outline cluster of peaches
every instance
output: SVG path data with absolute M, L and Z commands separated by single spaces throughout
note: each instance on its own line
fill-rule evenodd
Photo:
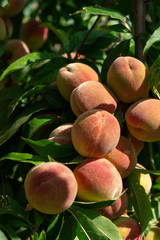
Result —
M 46 27 L 41 27 L 42 22 L 38 19 L 30 18 L 24 19 L 24 21 L 21 25 L 19 31 L 19 39 L 15 39 L 11 38 L 14 30 L 13 27 L 12 21 L 12 17 L 13 17 L 20 13 L 23 9 L 26 3 L 26 0 L 8 0 L 8 4 L 4 6 L 0 6 L 0 41 L 4 41 L 5 43 L 4 58 L 6 66 L 10 65 L 13 62 L 23 56 L 27 54 L 31 51 L 35 51 L 42 47 L 45 43 L 48 37 L 48 28 Z
M 29 203 L 36 209 L 41 212 L 48 214 L 56 214 L 64 211 L 69 208 L 76 199 L 82 202 L 94 202 L 118 198 L 113 205 L 100 209 L 96 209 L 99 213 L 113 221 L 116 225 L 123 239 L 142 239 L 140 225 L 135 219 L 131 218 L 127 215 L 128 198 L 126 191 L 121 195 L 124 189 L 124 181 L 136 167 L 145 168 L 137 162 L 137 157 L 144 146 L 144 142 L 154 142 L 160 140 L 160 100 L 149 96 L 150 87 L 148 77 L 148 70 L 142 62 L 135 58 L 127 56 L 128 57 L 119 57 L 111 64 L 106 76 L 106 85 L 102 83 L 96 71 L 89 66 L 80 62 L 72 63 L 60 69 L 57 75 L 57 88 L 64 99 L 69 102 L 76 119 L 73 123 L 66 123 L 53 130 L 50 134 L 49 139 L 60 144 L 72 144 L 79 155 L 83 156 L 83 161 L 71 169 L 66 165 L 56 162 L 51 162 L 43 163 L 31 169 L 27 175 L 25 181 L 25 192 Z M 150 175 L 134 172 L 137 180 L 144 188 L 148 195 L 153 184 Z M 126 104 L 127 108 L 124 114 L 124 119 L 128 134 L 124 135 L 121 126 L 115 113 L 120 102 Z

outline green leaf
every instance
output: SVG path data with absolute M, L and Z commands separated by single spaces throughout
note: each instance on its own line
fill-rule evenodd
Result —
M 108 240 L 106 239 L 113 240 L 122 240 L 117 228 L 112 222 L 112 221 L 100 215 L 95 211 L 91 210 L 83 209 L 73 206 L 71 206 L 68 210 L 75 218 L 80 226 L 82 230 L 86 236 L 86 239 L 91 240 Z
M 132 173 L 127 177 L 128 189 L 128 195 L 133 206 L 135 210 L 136 215 L 140 223 L 142 229 L 142 233 L 147 228 L 148 224 L 151 219 L 151 207 L 150 203 L 149 198 L 146 193 L 144 189 L 139 183 L 136 176 Z
M 46 105 L 41 102 L 38 102 L 38 103 L 31 105 L 19 115 L 13 118 L 0 130 L 0 145 L 2 145 L 4 143 L 14 135 L 18 130 L 32 115 L 32 114 L 41 110 L 46 109 Z
M 156 96 L 160 99 L 160 94 L 157 89 L 157 85 L 160 84 L 160 54 L 156 60 L 155 60 L 150 69 L 149 74 L 149 81 L 151 89 Z
M 1 161 L 7 159 L 14 161 L 20 162 L 29 163 L 36 165 L 39 165 L 41 163 L 48 161 L 48 160 L 47 156 L 46 158 L 40 156 L 34 155 L 27 153 L 20 153 L 16 152 L 13 152 L 9 153 L 0 159 Z
M 146 43 L 146 44 L 143 50 L 143 54 L 146 54 L 150 47 L 154 45 L 152 44 L 154 44 L 159 41 L 160 41 L 160 26 L 159 28 L 155 30 Z
M 18 70 L 25 68 L 27 66 L 37 62 L 42 61 L 49 59 L 51 59 L 59 57 L 59 54 L 54 53 L 50 52 L 35 52 L 28 54 L 22 57 L 14 62 L 8 66 L 0 77 L 0 81 L 6 77 L 8 75 Z
M 8 239 L 2 231 L 0 229 L 0 239 L 3 240 L 8 240 Z
M 44 139 L 36 141 L 24 138 L 22 139 L 37 152 L 40 156 L 45 157 L 49 155 L 54 159 L 58 160 L 67 161 L 67 158 L 74 158 L 77 154 L 77 153 L 72 145 L 61 145 L 57 143 L 47 139 Z
M 62 214 L 57 214 L 55 215 L 54 215 L 52 219 L 51 219 L 47 228 L 46 233 L 47 239 L 56 239 L 57 236 L 61 228 L 62 224 L 62 219 L 63 221 Z
M 160 175 L 160 170 L 149 170 L 140 168 L 136 166 L 134 170 L 136 172 L 145 174 L 149 174 Z
M 5 225 L 1 225 L 1 228 L 5 230 L 5 233 L 6 231 L 11 240 L 21 240 L 17 235 L 15 230 L 9 225 L 5 224 L 7 225 L 3 224 Z
M 73 14 L 85 13 L 89 13 L 95 15 L 100 15 L 110 17 L 113 19 L 117 19 L 121 21 L 125 22 L 125 17 L 119 12 L 113 9 L 111 9 L 100 7 L 83 7 L 83 9 L 78 11 L 75 13 Z
M 62 43 L 64 48 L 67 53 L 69 52 L 69 40 L 66 34 L 62 29 L 58 29 L 55 27 L 50 23 L 44 23 L 40 25 L 46 27 L 55 33 Z
M 46 240 L 46 234 L 44 230 L 42 230 L 38 238 L 38 240 Z

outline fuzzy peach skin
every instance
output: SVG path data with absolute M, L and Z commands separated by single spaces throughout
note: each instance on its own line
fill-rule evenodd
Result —
M 145 142 L 152 142 L 159 141 L 160 139 L 160 101 L 159 99 L 149 98 L 145 98 L 147 99 L 140 100 L 131 105 L 127 110 L 125 114 L 125 117 L 128 129 L 131 134 L 138 139 Z
M 141 228 L 138 222 L 134 219 L 124 215 L 122 215 L 122 216 L 114 220 L 113 221 L 113 222 L 117 227 L 120 234 L 122 238 L 122 240 L 143 240 L 143 238 L 141 238 Z
M 129 139 L 133 145 L 135 149 L 136 153 L 137 157 L 143 149 L 144 147 L 144 142 L 139 140 L 132 135 L 130 133 L 129 138 Z
M 60 69 L 57 75 L 57 86 L 60 93 L 67 101 L 70 101 L 70 97 L 72 90 L 82 83 L 88 81 L 100 81 L 99 77 L 96 71 L 92 68 L 89 65 L 77 62 L 75 63 L 71 63 Z
M 71 132 L 72 142 L 74 147 L 79 154 L 85 157 L 97 158 L 98 157 L 104 157 L 116 147 L 119 141 L 120 135 L 120 126 L 118 120 L 110 113 L 104 110 L 100 110 L 96 109 L 94 110 L 86 111 L 77 118 L 73 124 L 73 126 Z
M 121 194 L 123 186 L 121 177 L 114 165 L 104 158 L 98 158 L 96 159 L 85 159 L 82 163 L 77 165 L 75 169 L 73 171 L 74 174 L 78 184 L 78 188 L 77 197 L 80 201 L 96 201 L 107 200 L 112 199 Z
M 134 175 L 136 176 L 138 181 L 141 186 L 143 186 L 144 190 L 145 190 L 146 194 L 149 194 L 152 187 L 152 180 L 150 174 L 147 174 L 139 173 L 135 171 L 134 170 Z M 142 165 L 143 164 L 138 163 L 137 162 L 136 166 L 145 170 L 147 169 Z
M 78 116 L 84 112 L 89 110 L 96 109 L 102 109 L 107 111 L 111 113 L 115 113 L 114 112 L 117 107 L 117 100 L 115 96 L 109 88 L 101 83 L 101 82 L 92 81 L 88 81 L 81 84 L 73 90 L 71 94 L 70 101 L 71 108 L 75 115 Z
M 110 219 L 111 220 L 113 220 L 121 216 L 126 210 L 128 206 L 128 198 L 126 192 L 124 192 L 122 196 L 117 199 L 111 206 L 108 206 L 104 208 L 100 209 L 98 209 L 98 211 L 101 215 L 106 217 Z
M 32 168 L 27 174 L 24 182 L 24 186 L 26 197 L 31 206 L 40 212 L 48 214 L 57 214 L 62 212 L 69 208 L 72 204 L 76 196 L 77 192 L 77 183 L 73 173 L 69 168 L 62 164 L 57 162 L 46 162 Z
M 4 7 L 0 6 L 0 14 L 3 16 L 8 17 L 12 17 L 16 15 L 21 12 L 25 5 L 26 1 L 27 0 L 8 0 L 8 4 L 5 6 Z
M 15 39 L 11 39 L 7 41 L 4 54 L 4 58 L 7 65 L 9 65 L 13 62 L 25 55 L 30 53 L 30 51 L 28 47 L 25 42 L 21 41 L 23 40 Z
M 24 41 L 30 49 L 36 51 L 42 47 L 44 45 L 48 38 L 48 28 L 46 27 L 41 27 L 42 22 L 38 20 L 36 20 L 32 18 L 30 18 L 27 22 L 23 23 L 22 24 L 20 28 L 20 39 Z
M 123 57 L 122 55 L 122 57 L 118 57 L 111 65 L 108 71 L 107 76 L 107 83 L 119 100 L 125 103 L 131 103 L 148 96 L 148 93 L 150 88 L 148 78 L 148 71 L 144 64 L 136 58 L 127 56 Z
M 73 126 L 73 124 L 71 123 L 65 123 L 67 124 L 63 124 L 59 126 L 52 131 L 49 136 L 49 140 L 51 140 L 58 143 L 62 145 L 65 144 L 72 144 L 71 134 L 71 130 Z
M 118 143 L 116 147 L 108 154 L 104 157 L 108 160 L 116 167 L 120 174 L 122 178 L 126 178 L 133 170 L 135 167 L 137 162 L 137 158 L 135 150 L 131 142 L 126 137 L 122 136 L 121 135 Z
M 147 235 L 145 239 L 146 240 L 159 240 L 160 238 L 160 227 L 156 226 L 151 226 L 150 230 Z

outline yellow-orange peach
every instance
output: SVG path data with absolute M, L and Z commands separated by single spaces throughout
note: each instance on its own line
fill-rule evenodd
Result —
M 114 112 L 117 106 L 117 100 L 115 96 L 109 88 L 101 83 L 101 82 L 92 81 L 88 81 L 81 84 L 73 90 L 71 94 L 70 101 L 71 108 L 75 115 L 78 116 L 84 112 L 89 110 L 96 109 L 102 109 L 112 113 Z
M 113 222 L 117 227 L 120 234 L 122 238 L 122 240 L 141 240 L 144 238 L 141 238 L 141 234 L 142 234 L 140 225 L 139 224 L 136 220 L 127 216 L 122 216 L 114 220 L 113 221 Z
M 141 186 L 143 186 L 144 190 L 145 190 L 146 194 L 150 194 L 149 193 L 152 187 L 152 180 L 150 174 L 147 174 L 139 173 L 135 171 L 134 170 L 134 175 L 136 176 L 138 181 Z M 137 162 L 136 166 L 145 170 L 147 169 L 142 165 L 143 164 L 138 163 Z
M 71 206 L 76 196 L 77 192 L 77 183 L 73 173 L 68 167 L 60 163 L 56 162 L 46 162 L 32 168 L 27 174 L 25 179 L 24 186 L 26 197 L 31 206 L 40 212 L 48 214 L 56 214 L 66 210 Z
M 134 136 L 130 134 L 129 137 L 129 139 L 133 145 L 135 149 L 136 153 L 137 157 L 143 149 L 144 147 L 144 142 L 139 140 L 140 139 L 135 138 Z
M 148 96 L 148 93 L 150 88 L 148 78 L 148 71 L 144 64 L 139 60 L 133 57 L 127 56 L 121 56 L 123 57 L 118 57 L 111 65 L 108 71 L 107 76 L 107 83 L 108 85 L 113 91 L 119 100 L 125 103 L 131 103 Z
M 77 165 L 73 172 L 77 181 L 78 185 L 78 187 L 77 198 L 82 201 L 96 201 L 107 200 L 112 199 L 121 194 L 123 185 L 122 183 L 122 179 L 119 173 L 115 167 L 109 161 L 104 158 L 100 158 L 96 159 L 87 159 L 83 160 L 83 162 Z
M 72 123 L 65 123 L 67 124 L 63 124 L 59 126 L 52 131 L 49 136 L 49 140 L 51 140 L 58 143 L 62 145 L 65 144 L 72 144 L 71 134 L 71 130 L 73 125 Z
M 68 101 L 70 100 L 70 97 L 72 90 L 82 83 L 86 81 L 100 81 L 99 77 L 96 71 L 92 68 L 89 65 L 77 62 L 75 63 L 71 63 L 60 69 L 57 75 L 57 86 L 62 96 Z
M 111 220 L 113 220 L 121 216 L 126 210 L 128 206 L 128 198 L 126 192 L 124 192 L 122 196 L 117 199 L 114 203 L 114 204 L 111 205 L 101 209 L 98 209 L 98 211 L 101 215 L 106 217 L 110 219 Z
M 160 139 L 160 101 L 159 99 L 149 98 L 145 98 L 147 99 L 140 100 L 131 105 L 127 110 L 125 114 L 125 117 L 128 129 L 131 134 L 138 139 L 145 142 L 152 142 L 159 141 Z
M 85 157 L 90 157 L 95 158 L 100 157 L 104 157 L 116 147 L 119 141 L 120 135 L 120 126 L 118 120 L 110 113 L 104 110 L 100 110 L 96 109 L 94 110 L 90 110 L 83 113 L 78 117 L 77 118 L 73 124 L 73 126 L 71 132 L 72 142 L 74 147 L 79 154 Z
M 159 240 L 160 238 L 160 227 L 156 226 L 151 226 L 150 231 L 148 232 L 146 237 L 145 240 Z
M 128 176 L 133 170 L 135 167 L 137 162 L 137 158 L 135 150 L 131 142 L 126 137 L 122 136 L 121 135 L 118 143 L 116 147 L 108 154 L 104 157 L 107 159 L 113 164 L 114 164 L 117 169 L 120 173 L 122 178 L 124 178 Z

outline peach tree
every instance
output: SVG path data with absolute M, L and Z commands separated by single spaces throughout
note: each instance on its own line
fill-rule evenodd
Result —
M 90 0 L 86 3 L 74 0 L 49 1 L 37 0 L 1 0 L 0 5 L 0 168 L 0 239 L 23 240 L 65 240 L 93 240 L 102 239 L 117 240 L 128 239 L 135 240 L 148 238 L 152 239 L 154 230 L 160 232 L 160 160 L 160 29 L 159 25 L 160 17 L 160 4 L 158 0 L 151 1 L 147 0 L 114 0 L 98 1 Z M 68 200 L 68 204 L 57 209 L 61 203 Z

